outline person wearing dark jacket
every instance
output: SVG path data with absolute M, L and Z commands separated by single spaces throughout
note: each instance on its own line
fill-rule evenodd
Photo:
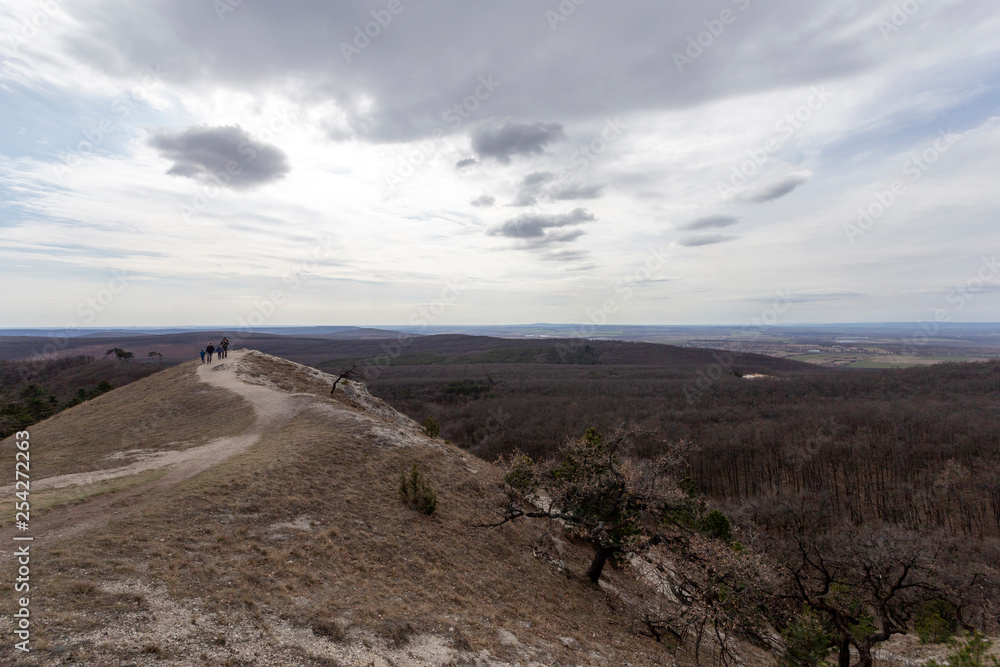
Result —
M 212 357 L 214 350 L 215 352 L 215 348 L 210 342 L 206 348 L 207 360 L 210 364 L 212 361 Z

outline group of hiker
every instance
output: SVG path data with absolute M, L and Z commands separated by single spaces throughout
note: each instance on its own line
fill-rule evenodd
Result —
M 223 337 L 218 346 L 214 346 L 211 342 L 205 348 L 200 351 L 200 355 L 203 363 L 211 363 L 213 354 L 217 354 L 219 359 L 228 358 L 228 352 L 229 342 L 227 337 Z

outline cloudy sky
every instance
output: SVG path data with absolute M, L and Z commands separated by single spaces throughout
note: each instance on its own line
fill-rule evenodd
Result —
M 222 325 L 587 322 L 631 324 L 746 323 L 780 302 L 781 323 L 1000 319 L 1000 198 L 1000 9 L 994 0 L 709 0 L 697 2 L 666 0 L 391 0 L 335 2 L 256 0 L 0 0 L 0 278 L 4 287 L 0 326 Z

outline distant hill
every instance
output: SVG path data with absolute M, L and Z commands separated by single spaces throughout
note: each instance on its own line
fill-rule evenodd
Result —
M 217 345 L 224 335 L 236 346 L 247 344 L 255 348 L 265 347 L 285 351 L 300 348 L 308 352 L 321 350 L 331 340 L 342 341 L 380 339 L 390 339 L 399 334 L 386 330 L 352 327 L 316 327 L 321 331 L 308 335 L 290 332 L 276 333 L 257 332 L 248 334 L 232 330 L 211 330 L 164 333 L 150 333 L 125 331 L 109 332 L 96 332 L 73 337 L 51 336 L 0 336 L 0 359 L 12 360 L 33 358 L 40 355 L 51 356 L 102 356 L 108 348 L 119 347 L 131 350 L 139 357 L 144 357 L 150 351 L 159 351 L 167 362 L 177 363 L 198 357 L 198 351 L 210 343 Z
M 523 363 L 586 365 L 627 365 L 667 367 L 677 370 L 702 368 L 717 363 L 718 357 L 748 373 L 769 372 L 813 372 L 817 370 L 813 365 L 761 355 L 745 353 L 733 353 L 652 343 L 571 339 L 527 340 L 453 334 L 442 334 L 415 338 L 351 341 L 327 348 L 310 346 L 288 351 L 289 358 L 300 358 L 313 365 L 332 366 L 345 359 L 391 366 L 411 366 L 449 364 Z M 254 341 L 270 348 L 275 341 Z M 323 352 L 332 357 L 327 362 L 318 358 Z
M 481 363 L 519 363 L 669 365 L 678 368 L 694 368 L 714 363 L 714 355 L 723 354 L 709 350 L 651 343 L 570 339 L 514 339 L 448 334 L 426 336 L 396 335 L 376 329 L 352 329 L 313 336 L 207 331 L 174 334 L 101 337 L 83 337 L 53 340 L 35 337 L 0 337 L 0 359 L 12 360 L 29 358 L 46 352 L 61 356 L 103 356 L 107 349 L 119 347 L 133 351 L 138 359 L 146 358 L 149 351 L 159 351 L 167 362 L 176 363 L 196 358 L 200 349 L 227 336 L 235 347 L 246 346 L 311 365 L 335 364 L 342 359 L 406 365 Z M 815 370 L 815 366 L 756 354 L 733 353 L 734 362 L 752 372 Z

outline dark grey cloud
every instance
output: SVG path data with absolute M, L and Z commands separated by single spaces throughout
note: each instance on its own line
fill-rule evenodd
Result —
M 523 178 L 521 182 L 521 188 L 532 187 L 537 187 L 553 180 L 555 176 L 551 171 L 539 171 L 530 173 Z
M 722 243 L 738 238 L 737 236 L 718 234 L 697 234 L 685 237 L 678 241 L 678 244 L 685 247 L 697 247 Z
M 738 196 L 738 200 L 748 203 L 762 203 L 780 198 L 790 193 L 808 181 L 808 177 L 799 174 L 784 177 L 772 182 L 764 184 L 748 192 L 742 194 Z
M 561 201 L 587 199 L 592 199 L 600 197 L 604 185 L 552 184 L 556 177 L 554 173 L 547 171 L 531 172 L 522 179 L 518 187 L 517 195 L 510 206 L 531 206 L 537 203 L 539 199 L 543 194 L 546 201 L 556 200 Z
M 478 164 L 477 160 L 473 158 L 465 158 L 457 162 L 455 166 L 459 169 L 464 169 Z
M 695 231 L 714 228 L 722 228 L 734 225 L 739 222 L 739 218 L 731 216 L 721 215 L 713 215 L 700 218 L 679 227 L 682 230 Z
M 529 156 L 542 154 L 547 145 L 554 142 L 565 140 L 563 126 L 557 123 L 546 123 L 542 122 L 526 123 L 513 120 L 507 120 L 501 123 L 484 125 L 476 129 L 471 135 L 472 149 L 481 159 L 492 158 L 503 164 L 508 164 L 514 155 Z
M 874 26 L 889 15 L 883 3 L 843 0 L 833 12 L 824 4 L 796 0 L 769 0 L 766 6 L 729 0 L 599 3 L 580 4 L 564 21 L 551 22 L 550 9 L 559 15 L 558 3 L 543 6 L 532 0 L 479 3 L 455 0 L 426 3 L 408 2 L 383 26 L 373 22 L 372 12 L 385 14 L 386 0 L 328 3 L 309 1 L 208 3 L 203 0 L 147 0 L 139 9 L 129 0 L 96 0 L 66 6 L 76 23 L 62 43 L 72 57 L 102 73 L 131 81 L 142 78 L 146 66 L 163 66 L 170 86 L 200 92 L 220 87 L 252 94 L 279 91 L 305 107 L 333 101 L 344 116 L 344 134 L 379 141 L 398 141 L 430 136 L 435 129 L 458 133 L 489 118 L 546 119 L 566 123 L 603 119 L 632 111 L 681 109 L 715 100 L 827 81 L 909 60 L 926 49 L 926 39 L 917 30 L 902 30 L 883 41 Z M 734 13 L 735 23 L 680 72 L 675 57 L 726 8 Z M 965 29 L 963 13 L 937 17 L 935 39 L 944 43 Z M 427 48 L 433 43 L 447 43 L 448 48 Z
M 591 185 L 587 186 L 570 184 L 553 190 L 553 197 L 558 200 L 594 199 L 601 196 L 604 186 L 602 185 Z
M 555 174 L 549 171 L 539 171 L 530 173 L 524 177 L 518 186 L 518 190 L 515 198 L 510 205 L 520 207 L 527 206 L 531 206 L 537 203 L 537 197 L 544 186 L 554 180 Z
M 210 182 L 237 189 L 247 189 L 280 179 L 290 170 L 286 154 L 275 146 L 265 144 L 255 139 L 238 126 L 194 126 L 180 131 L 161 130 L 150 137 L 149 144 L 159 152 L 161 156 L 174 162 L 166 174 L 185 177 L 204 182 Z
M 570 262 L 576 262 L 586 260 L 591 256 L 587 250 L 560 248 L 558 249 L 545 249 L 540 254 L 540 258 L 545 261 L 552 261 L 565 265 Z M 596 268 L 596 264 L 584 264 L 586 265 L 568 266 L 564 266 L 564 270 L 577 271 L 581 271 Z
M 471 205 L 477 207 L 489 207 L 495 205 L 495 197 L 487 193 L 484 193 L 479 196 L 475 198 L 470 201 Z
M 496 227 L 491 228 L 486 232 L 490 235 L 516 239 L 523 241 L 521 248 L 540 248 L 553 244 L 571 242 L 586 233 L 579 228 L 567 229 L 596 219 L 594 215 L 582 208 L 577 208 L 570 212 L 562 214 L 525 214 L 508 220 Z

